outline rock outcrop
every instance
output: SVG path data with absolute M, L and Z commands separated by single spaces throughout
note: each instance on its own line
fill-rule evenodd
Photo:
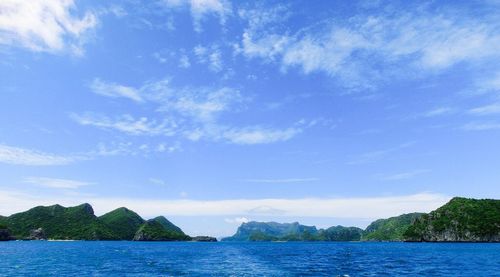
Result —
M 30 234 L 28 238 L 30 240 L 46 240 L 47 238 L 47 237 L 43 228 L 38 228 L 30 231 Z
M 7 241 L 15 239 L 11 236 L 11 234 L 9 230 L 5 228 L 0 228 L 0 241 Z
M 217 242 L 217 239 L 215 237 L 205 236 L 194 236 L 196 237 L 192 237 L 191 240 L 197 242 Z

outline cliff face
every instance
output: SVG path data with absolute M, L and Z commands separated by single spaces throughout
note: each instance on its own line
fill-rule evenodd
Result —
M 430 213 L 422 216 L 413 223 L 404 234 L 405 241 L 449 242 L 500 242 L 500 200 L 493 200 L 487 199 L 481 200 L 461 198 L 456 197 L 452 199 L 445 205 Z

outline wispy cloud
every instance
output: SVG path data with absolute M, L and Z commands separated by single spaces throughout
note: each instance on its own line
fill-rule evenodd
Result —
M 86 33 L 97 25 L 97 18 L 96 14 L 88 11 L 80 18 L 72 13 L 78 9 L 73 0 L 33 0 L 29 1 L 17 0 L 0 1 L 0 44 L 23 47 L 35 51 L 59 52 L 64 51 L 69 51 L 80 56 L 83 52 L 82 46 L 85 42 L 85 37 Z
M 225 24 L 227 16 L 231 14 L 231 3 L 226 0 L 164 0 L 163 2 L 166 7 L 171 8 L 176 8 L 189 7 L 193 18 L 193 23 L 195 31 L 200 32 L 203 30 L 201 23 L 202 21 L 207 15 L 212 14 L 218 16 L 221 25 Z
M 394 174 L 386 175 L 381 176 L 380 179 L 386 181 L 394 181 L 411 179 L 422 174 L 430 172 L 430 170 L 424 169 L 417 169 L 419 170 L 415 170 L 404 172 Z
M 432 109 L 424 113 L 423 114 L 424 117 L 434 117 L 448 115 L 455 113 L 457 111 L 453 108 L 449 107 L 438 107 L 433 109 Z
M 77 189 L 84 186 L 87 186 L 95 184 L 95 183 L 81 181 L 66 179 L 62 179 L 42 177 L 26 177 L 23 181 L 26 183 L 32 184 L 44 187 L 58 189 Z
M 151 178 L 148 179 L 149 182 L 157 185 L 165 186 L 166 184 L 166 182 L 164 180 L 156 178 L 151 177 Z
M 16 165 L 39 166 L 45 166 L 66 165 L 74 162 L 78 160 L 83 159 L 83 157 L 69 156 L 65 156 L 49 153 L 39 151 L 35 150 L 11 146 L 0 144 L 0 162 L 10 164 Z
M 201 139 L 209 139 L 215 141 L 223 141 L 236 144 L 262 144 L 286 141 L 299 134 L 306 128 L 315 124 L 299 121 L 287 128 L 275 128 L 267 126 L 254 125 L 237 127 L 219 123 L 219 117 L 224 113 L 232 113 L 244 107 L 248 99 L 242 96 L 239 90 L 228 87 L 216 88 L 202 87 L 198 88 L 186 87 L 177 88 L 171 86 L 169 79 L 147 82 L 139 88 L 135 88 L 101 81 L 97 78 L 93 88 L 98 94 L 109 97 L 126 97 L 151 106 L 151 109 L 160 120 L 143 117 L 137 118 L 129 114 L 125 114 L 114 117 L 93 113 L 71 114 L 71 118 L 78 123 L 85 126 L 92 126 L 107 130 L 113 130 L 136 136 L 178 136 L 193 141 L 197 141 Z
M 385 157 L 390 154 L 406 148 L 410 147 L 416 143 L 414 142 L 407 142 L 394 147 L 375 151 L 368 152 L 360 155 L 348 163 L 349 164 L 354 165 L 370 163 L 377 161 Z
M 461 127 L 462 130 L 469 131 L 481 131 L 496 130 L 500 130 L 500 123 L 498 122 L 491 121 L 489 122 L 472 122 L 468 123 Z
M 297 183 L 310 182 L 314 182 L 319 180 L 319 178 L 284 178 L 280 179 L 247 179 L 241 180 L 245 182 L 258 183 Z
M 209 69 L 215 72 L 220 72 L 223 68 L 222 59 L 221 57 L 222 53 L 220 49 L 218 47 L 214 46 L 209 48 L 199 45 L 195 47 L 193 51 L 197 58 L 199 63 L 203 64 L 207 64 L 209 65 Z
M 241 41 L 236 50 L 248 57 L 259 57 L 278 64 L 284 69 L 297 67 L 307 74 L 314 72 L 322 72 L 337 78 L 347 87 L 354 89 L 370 89 L 389 78 L 418 76 L 424 74 L 432 74 L 449 68 L 454 65 L 464 62 L 471 63 L 499 58 L 500 54 L 495 47 L 500 41 L 499 24 L 495 17 L 478 20 L 465 14 L 437 13 L 423 5 L 410 11 L 403 10 L 396 15 L 383 13 L 367 16 L 356 16 L 343 21 L 333 20 L 326 20 L 293 32 L 273 27 L 276 22 L 280 23 L 285 17 L 270 16 L 267 20 L 261 19 L 259 13 L 248 11 L 239 15 L 248 21 L 248 28 L 243 32 Z M 262 13 L 269 13 L 270 9 L 266 8 Z M 405 67 L 404 73 L 400 70 L 401 65 Z
M 292 138 L 303 131 L 299 128 L 278 129 L 274 129 L 257 127 L 248 127 L 246 128 L 235 128 L 225 131 L 222 136 L 229 141 L 236 144 L 254 144 L 271 143 L 288 140 Z
M 474 108 L 470 110 L 469 111 L 470 114 L 477 115 L 489 115 L 500 114 L 500 102 L 497 102 L 495 103 L 479 107 Z
M 170 136 L 175 133 L 176 123 L 171 120 L 165 120 L 159 123 L 154 120 L 150 120 L 146 117 L 137 118 L 137 119 L 130 115 L 122 115 L 115 119 L 112 119 L 106 116 L 98 115 L 91 113 L 87 113 L 82 115 L 72 114 L 71 118 L 81 125 L 88 126 L 94 126 L 99 128 L 115 130 L 133 135 L 161 135 Z
M 128 98 L 134 101 L 138 102 L 142 102 L 144 101 L 141 96 L 139 91 L 134 88 L 116 84 L 114 83 L 104 82 L 97 78 L 92 81 L 90 85 L 91 90 L 97 94 L 110 97 L 116 98 L 121 97 Z

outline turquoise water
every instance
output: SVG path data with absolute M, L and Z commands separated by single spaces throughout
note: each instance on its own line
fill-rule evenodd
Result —
M 238 243 L 142 242 L 80 242 L 13 241 L 0 243 L 0 276 L 26 275 L 31 276 L 90 276 L 325 276 L 396 276 L 400 275 L 411 276 L 500 276 L 500 244 L 420 243 Z

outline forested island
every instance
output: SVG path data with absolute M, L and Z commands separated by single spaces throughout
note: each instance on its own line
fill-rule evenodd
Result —
M 95 216 L 92 206 L 88 204 L 83 204 L 78 206 L 66 208 L 60 205 L 46 206 L 39 206 L 24 212 L 14 214 L 8 217 L 0 217 L 0 240 L 43 240 L 47 239 L 56 240 L 123 240 L 146 241 L 216 241 L 215 238 L 205 236 L 201 237 L 191 237 L 187 235 L 178 227 L 162 216 L 146 220 L 133 211 L 123 207 L 114 210 L 99 217 Z
M 242 223 L 235 235 L 223 239 L 223 241 L 396 241 L 419 242 L 500 242 L 500 200 L 482 199 L 471 199 L 455 197 L 443 206 L 429 213 L 411 213 L 374 221 L 366 228 L 335 226 L 324 229 L 318 229 L 314 226 L 306 226 L 298 223 L 254 222 Z M 88 203 L 68 208 L 59 205 L 35 207 L 29 210 L 6 217 L 0 216 L 0 240 L 119 240 L 142 241 L 203 241 L 212 242 L 217 240 L 210 236 L 189 237 L 178 227 L 162 216 L 146 220 L 133 211 L 123 207 L 114 210 L 99 217 L 95 216 L 93 209 Z
M 481 200 L 456 197 L 438 209 L 427 214 L 423 213 L 411 213 L 385 219 L 380 219 L 373 222 L 364 230 L 356 227 L 335 226 L 325 229 L 318 229 L 314 226 L 305 226 L 298 223 L 254 222 L 243 223 L 238 229 L 235 235 L 221 240 L 226 241 L 397 241 L 420 242 L 500 242 L 500 200 L 483 199 Z

